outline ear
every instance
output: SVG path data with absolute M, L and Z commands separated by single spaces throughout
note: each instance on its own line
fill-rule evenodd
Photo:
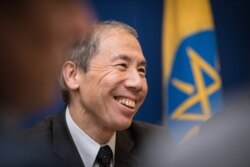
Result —
M 71 61 L 68 61 L 64 63 L 62 69 L 62 73 L 65 83 L 70 90 L 74 90 L 78 89 L 80 85 L 81 75 L 81 71 L 77 68 L 76 64 Z

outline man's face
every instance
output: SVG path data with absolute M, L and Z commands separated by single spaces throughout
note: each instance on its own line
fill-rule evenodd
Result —
M 80 100 L 84 110 L 90 117 L 91 121 L 105 129 L 114 130 L 122 130 L 128 128 L 130 125 L 133 117 L 143 102 L 147 93 L 147 83 L 145 75 L 146 73 L 146 62 L 139 43 L 135 37 L 122 30 L 114 30 L 102 36 L 98 53 L 93 58 L 90 62 L 87 73 L 83 72 L 79 90 L 80 90 Z

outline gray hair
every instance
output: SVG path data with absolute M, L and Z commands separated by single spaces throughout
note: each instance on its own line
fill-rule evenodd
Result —
M 69 51 L 65 58 L 65 62 L 67 61 L 71 61 L 75 63 L 77 67 L 83 71 L 83 72 L 87 72 L 88 70 L 89 64 L 92 59 L 95 55 L 97 55 L 98 51 L 101 41 L 101 37 L 102 35 L 117 29 L 123 30 L 138 39 L 138 35 L 135 29 L 128 25 L 124 23 L 115 21 L 105 21 L 103 22 L 98 22 L 94 24 L 91 30 L 87 35 L 79 37 L 78 39 L 73 42 Z M 60 83 L 62 95 L 65 102 L 69 103 L 70 98 L 68 89 L 66 84 L 65 83 L 63 76 L 61 75 L 60 79 Z

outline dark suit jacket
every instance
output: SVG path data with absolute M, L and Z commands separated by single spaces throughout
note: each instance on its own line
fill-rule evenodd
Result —
M 140 122 L 133 122 L 127 130 L 121 131 L 116 133 L 115 167 L 146 166 L 162 166 L 155 164 L 165 158 L 165 153 L 167 145 L 166 143 L 168 140 L 166 135 L 166 131 L 158 126 L 148 124 Z M 48 117 L 45 121 L 30 129 L 25 133 L 29 139 L 34 145 L 34 142 L 40 146 L 41 150 L 41 154 L 52 155 L 61 166 L 72 166 L 77 167 L 84 166 L 80 156 L 72 138 L 66 124 L 65 112 L 61 112 L 58 116 L 49 118 Z M 164 155 L 163 159 L 160 156 Z

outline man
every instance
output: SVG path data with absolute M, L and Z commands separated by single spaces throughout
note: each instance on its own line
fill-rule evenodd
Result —
M 64 162 L 65 166 L 84 166 L 88 167 L 97 166 L 155 166 L 158 161 L 154 158 L 158 158 L 162 155 L 159 148 L 165 148 L 164 143 L 158 143 L 158 140 L 166 140 L 163 129 L 156 126 L 131 121 L 145 99 L 147 92 L 146 69 L 146 62 L 139 43 L 137 39 L 137 33 L 133 28 L 123 23 L 111 21 L 94 24 L 91 33 L 78 41 L 73 47 L 72 51 L 65 61 L 62 70 L 62 87 L 64 98 L 67 101 L 68 105 L 65 111 L 55 118 L 51 118 L 28 131 L 28 135 L 33 139 L 38 139 L 46 147 L 52 147 L 51 151 Z

